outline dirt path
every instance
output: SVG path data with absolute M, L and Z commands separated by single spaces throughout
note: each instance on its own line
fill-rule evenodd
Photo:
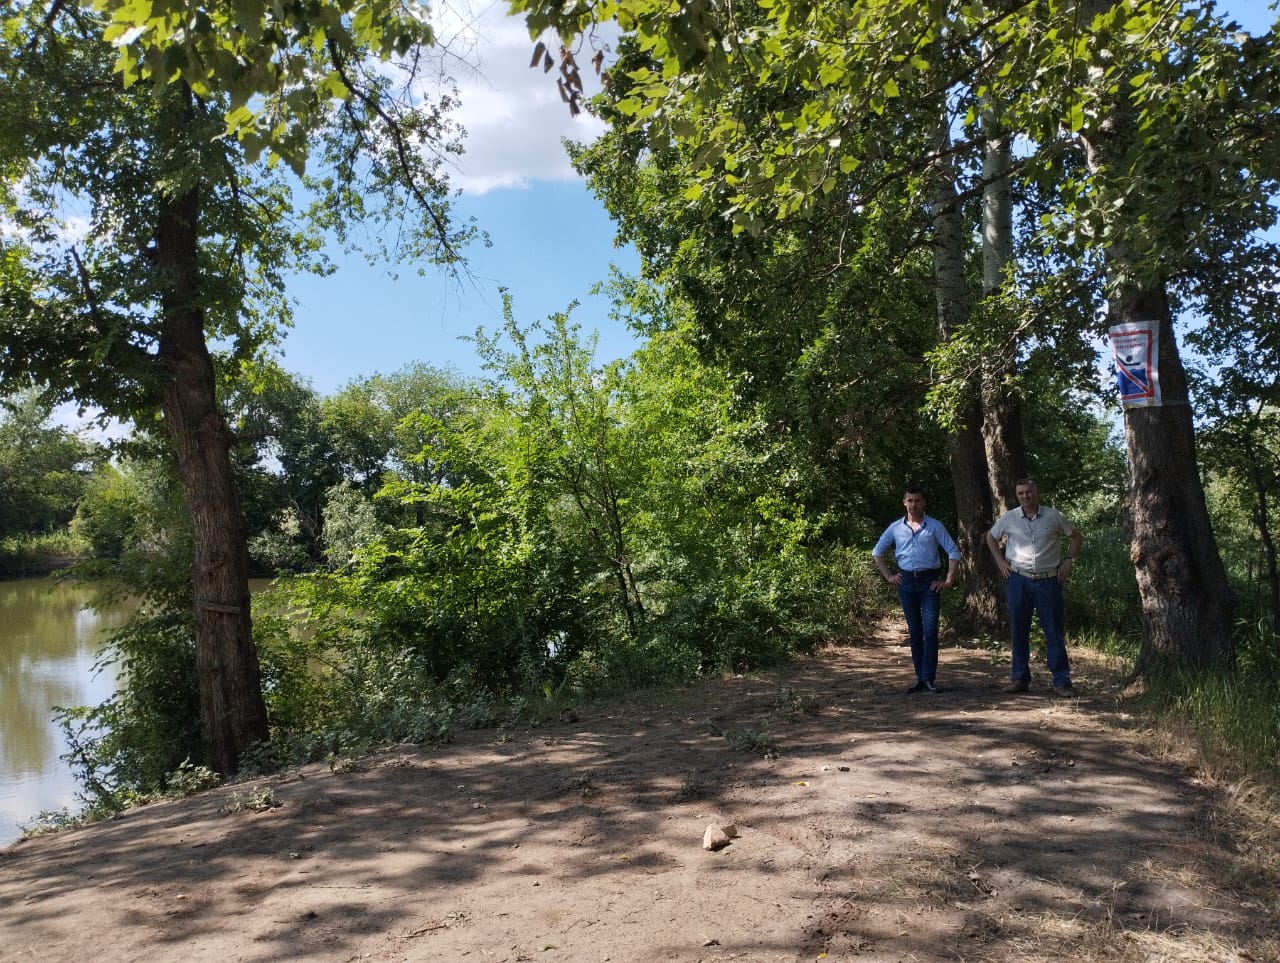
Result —
M 1280 961 L 1275 881 L 1257 880 L 1204 829 L 1217 801 L 1179 766 L 1136 753 L 1106 681 L 1077 656 L 1078 699 L 1062 702 L 1040 694 L 1002 696 L 1003 662 L 982 650 L 943 649 L 939 695 L 905 696 L 910 661 L 892 632 L 866 644 L 830 650 L 780 675 L 724 680 L 582 713 L 578 721 L 539 729 L 464 733 L 443 749 L 387 751 L 346 772 L 315 765 L 290 776 L 140 809 L 110 823 L 24 842 L 0 853 L 0 960 L 83 961 L 465 960 L 470 961 L 846 960 L 883 961 Z M 712 823 L 735 823 L 740 835 L 719 853 L 702 850 L 703 831 Z M 268 792 L 278 805 L 263 812 L 248 807 Z M 758 752 L 772 739 L 777 755 Z

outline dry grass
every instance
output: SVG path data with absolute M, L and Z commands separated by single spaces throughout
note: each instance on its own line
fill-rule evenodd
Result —
M 1184 768 L 1191 780 L 1208 791 L 1181 874 L 1170 882 L 1201 893 L 1226 892 L 1250 912 L 1246 924 L 1228 939 L 1219 934 L 1161 927 L 1158 920 L 1130 918 L 1108 910 L 1101 920 L 1049 915 L 999 920 L 1001 951 L 990 945 L 987 959 L 1039 963 L 1069 959 L 1090 963 L 1280 963 L 1280 780 L 1254 770 L 1211 735 L 1172 715 L 1153 716 L 1143 710 L 1141 685 L 1123 688 L 1129 660 L 1082 647 L 1071 652 L 1077 678 L 1095 692 L 1115 692 L 1116 700 L 1112 722 L 1116 730 L 1128 732 L 1133 749 L 1154 760 Z M 1225 871 L 1217 860 L 1210 871 L 1209 852 L 1217 847 L 1236 855 Z M 1149 866 L 1150 873 L 1168 877 L 1168 863 L 1162 871 Z

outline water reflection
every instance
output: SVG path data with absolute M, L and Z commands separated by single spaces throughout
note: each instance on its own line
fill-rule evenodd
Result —
M 54 583 L 45 578 L 0 582 L 0 846 L 20 836 L 20 825 L 42 810 L 75 805 L 75 784 L 69 769 L 60 758 L 68 749 L 60 728 L 53 721 L 54 706 L 95 705 L 109 697 L 115 685 L 115 674 L 110 668 L 94 672 L 98 649 L 108 630 L 122 623 L 129 613 L 124 607 L 100 614 L 88 608 L 93 589 L 89 586 Z

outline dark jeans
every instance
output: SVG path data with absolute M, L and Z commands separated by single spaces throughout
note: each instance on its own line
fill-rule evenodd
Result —
M 908 627 L 912 660 L 918 681 L 935 682 L 938 659 L 938 642 L 940 594 L 930 589 L 930 583 L 938 578 L 935 571 L 916 575 L 903 571 L 901 583 L 898 588 L 899 598 Z
M 1011 679 L 1030 681 L 1030 626 L 1033 612 L 1037 615 L 1046 640 L 1046 660 L 1055 686 L 1071 686 L 1070 667 L 1063 634 L 1063 603 L 1062 586 L 1056 577 L 1032 580 L 1011 571 L 1007 583 L 1007 595 L 1012 640 Z

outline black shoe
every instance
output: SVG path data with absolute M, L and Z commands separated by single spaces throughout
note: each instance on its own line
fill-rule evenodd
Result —
M 942 691 L 941 687 L 937 686 L 933 681 L 926 680 L 922 683 L 924 692 L 936 694 Z
M 1074 697 L 1075 693 L 1073 686 L 1069 685 L 1054 685 L 1053 690 L 1054 694 L 1059 697 Z
M 928 684 L 922 681 L 918 681 L 907 690 L 906 689 L 906 694 L 915 694 L 928 691 L 926 688 Z

